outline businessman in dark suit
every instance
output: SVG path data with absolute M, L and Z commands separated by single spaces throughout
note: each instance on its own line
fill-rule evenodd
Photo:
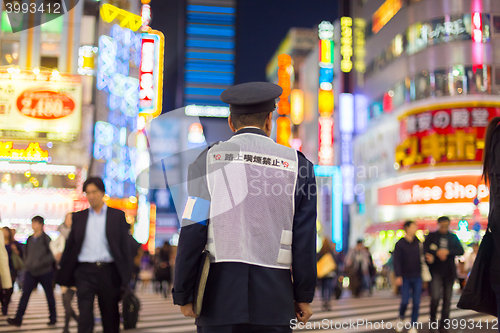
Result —
M 102 319 L 103 333 L 119 333 L 120 319 L 118 304 L 121 296 L 121 289 L 128 285 L 131 278 L 132 260 L 130 256 L 129 237 L 129 226 L 126 221 L 124 212 L 113 208 L 107 207 L 103 200 L 105 193 L 105 187 L 101 178 L 91 177 L 85 181 L 83 188 L 91 207 L 73 214 L 73 225 L 60 263 L 61 269 L 56 281 L 61 285 L 68 286 L 76 286 L 80 316 L 78 327 L 78 333 L 93 333 L 94 319 L 93 309 L 95 296 L 97 295 Z

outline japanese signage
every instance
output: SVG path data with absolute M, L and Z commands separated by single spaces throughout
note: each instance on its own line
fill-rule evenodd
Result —
M 372 16 L 373 25 L 372 26 L 372 32 L 376 33 L 391 20 L 398 11 L 402 8 L 403 2 L 402 0 L 386 0 L 378 9 Z
M 289 170 L 292 170 L 296 168 L 297 164 L 296 162 L 288 159 L 277 158 L 274 156 L 268 156 L 260 154 L 256 154 L 251 152 L 241 152 L 237 153 L 231 152 L 218 152 L 210 156 L 209 162 L 212 163 L 223 162 L 227 163 L 240 162 L 252 164 L 257 164 L 261 165 Z
M 48 151 L 41 149 L 38 142 L 34 142 L 30 143 L 28 147 L 24 149 L 14 149 L 13 142 L 0 142 L 0 161 L 26 162 L 50 162 Z
M 333 148 L 333 128 L 334 122 L 332 117 L 319 117 L 319 143 L 318 160 L 318 164 L 323 165 L 333 165 L 333 157 L 334 153 Z
M 342 57 L 340 65 L 342 72 L 351 72 L 353 64 L 351 59 L 353 55 L 353 44 L 352 21 L 352 17 L 342 17 L 340 21 L 341 29 L 341 42 L 340 53 Z
M 450 164 L 468 162 L 481 162 L 486 128 L 491 119 L 500 114 L 500 108 L 494 107 L 464 107 L 461 108 L 438 109 L 405 116 L 401 119 L 400 126 L 401 141 L 396 150 L 395 159 L 398 164 L 404 167 L 423 165 Z
M 162 106 L 163 79 L 164 37 L 161 32 L 154 30 L 149 30 L 148 32 L 142 34 L 142 44 L 141 57 L 140 74 L 139 109 L 140 115 L 146 115 L 156 117 L 161 114 Z
M 65 75 L 58 73 L 39 72 L 36 74 L 31 71 L 22 72 L 18 74 L 0 71 L 0 137 L 8 137 L 22 139 L 44 137 L 44 139 L 69 141 L 74 140 L 80 129 L 81 122 L 82 88 L 79 75 Z M 43 135 L 39 133 L 48 133 Z
M 364 19 L 358 18 L 354 18 L 354 47 L 353 49 L 355 58 L 354 65 L 355 70 L 359 73 L 365 73 L 366 69 L 365 58 L 366 53 L 365 46 L 365 31 L 366 23 Z
M 481 176 L 448 176 L 446 177 L 439 177 L 432 179 L 416 180 L 403 182 L 399 184 L 380 188 L 378 190 L 378 205 L 404 205 L 425 204 L 448 203 L 468 203 L 472 204 L 475 197 L 486 203 L 489 199 L 489 192 L 488 188 L 481 180 Z

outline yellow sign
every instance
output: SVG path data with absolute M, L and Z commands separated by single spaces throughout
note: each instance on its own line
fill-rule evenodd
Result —
M 354 21 L 354 53 L 355 59 L 354 64 L 355 70 L 359 73 L 365 73 L 366 70 L 365 59 L 366 52 L 365 47 L 365 31 L 366 23 L 364 19 L 356 18 Z
M 396 149 L 395 159 L 397 163 L 403 166 L 409 166 L 422 163 L 425 157 L 432 157 L 435 163 L 440 163 L 445 156 L 447 160 L 462 161 L 468 161 L 476 159 L 478 149 L 484 149 L 484 140 L 478 139 L 475 133 L 467 133 L 462 130 L 458 130 L 454 133 L 446 134 L 439 134 L 435 133 L 421 138 L 415 137 L 411 137 L 402 142 Z
M 109 4 L 103 4 L 100 10 L 101 18 L 106 22 L 110 23 L 115 19 L 119 21 L 122 28 L 127 28 L 135 32 L 141 28 L 142 24 L 142 17 L 138 15 L 132 13 Z
M 13 149 L 13 142 L 0 142 L 0 161 L 23 162 L 50 162 L 49 157 L 48 151 L 41 149 L 38 142 L 33 142 L 29 144 L 28 148 L 24 149 Z
M 349 72 L 352 70 L 353 64 L 351 59 L 353 55 L 353 45 L 352 22 L 352 17 L 342 17 L 340 22 L 341 26 L 341 41 L 340 52 L 342 58 L 340 64 L 342 72 Z
M 403 0 L 386 0 L 372 16 L 373 25 L 372 26 L 372 30 L 375 34 L 392 19 L 397 12 L 401 9 L 403 4 Z
M 291 108 L 290 116 L 292 123 L 296 125 L 300 124 L 303 120 L 304 116 L 304 94 L 302 90 L 298 89 L 293 89 L 291 92 L 290 100 Z

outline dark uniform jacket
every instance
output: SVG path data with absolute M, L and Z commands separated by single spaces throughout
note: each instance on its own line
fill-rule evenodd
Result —
M 493 283 L 500 284 L 500 128 L 498 125 L 493 133 L 490 152 L 489 176 L 490 196 L 489 200 L 490 204 L 488 219 L 488 227 L 492 233 L 495 245 L 493 253 L 491 255 L 491 261 L 490 270 L 491 280 Z
M 294 301 L 309 303 L 313 300 L 316 282 L 316 185 L 313 166 L 300 151 L 298 157 L 299 171 L 295 190 L 295 210 L 293 219 L 292 270 L 272 268 L 238 262 L 223 262 L 211 264 L 200 317 L 196 321 L 197 326 L 209 326 L 248 323 L 259 325 L 290 325 L 290 320 L 295 318 Z M 193 295 L 199 259 L 207 241 L 207 225 L 200 223 L 187 223 L 183 222 L 178 246 L 175 269 L 173 294 L 174 304 L 183 305 L 193 302 Z M 190 165 L 188 179 L 201 178 L 199 182 L 189 182 L 188 189 L 189 195 L 210 201 L 210 197 L 205 177 L 207 149 Z M 261 129 L 245 128 L 234 134 L 249 133 L 257 135 L 266 135 Z
M 108 207 L 106 215 L 106 234 L 109 245 L 110 252 L 113 258 L 121 280 L 116 282 L 125 287 L 130 281 L 132 269 L 132 262 L 129 237 L 129 226 L 126 221 L 124 212 L 120 210 Z M 78 265 L 78 257 L 81 251 L 85 235 L 89 211 L 90 210 L 86 209 L 72 214 L 73 225 L 66 244 L 60 263 L 60 270 L 57 275 L 56 282 L 61 285 L 66 286 L 75 286 L 74 272 Z

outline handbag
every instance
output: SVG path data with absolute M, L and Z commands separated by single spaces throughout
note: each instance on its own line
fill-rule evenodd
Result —
M 318 260 L 317 265 L 317 276 L 320 280 L 321 279 L 331 272 L 335 270 L 337 267 L 337 265 L 331 253 L 326 253 Z
M 421 271 L 421 275 L 423 283 L 424 282 L 429 282 L 432 280 L 432 276 L 429 270 L 429 268 L 425 260 L 424 254 L 423 251 L 423 246 L 421 242 L 419 242 L 420 250 Z
M 497 306 L 496 297 L 491 287 L 490 280 L 490 273 L 491 255 L 495 249 L 494 240 L 490 230 L 488 229 L 482 240 L 474 263 L 464 289 L 458 302 L 457 307 L 463 309 L 471 310 L 488 314 L 497 317 Z
M 193 310 L 196 315 L 197 319 L 200 315 L 202 307 L 204 294 L 210 268 L 210 251 L 204 250 L 201 256 L 197 274 L 197 280 L 196 278 L 194 297 Z
M 17 253 L 13 252 L 12 252 L 11 256 L 13 265 L 13 267 L 16 271 L 20 271 L 24 269 L 25 265 L 23 259 Z

